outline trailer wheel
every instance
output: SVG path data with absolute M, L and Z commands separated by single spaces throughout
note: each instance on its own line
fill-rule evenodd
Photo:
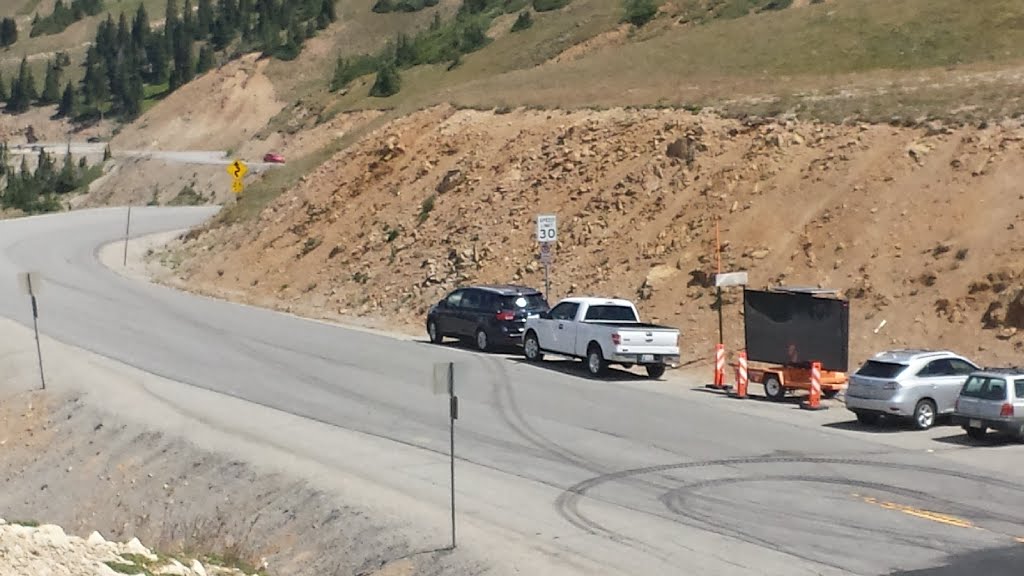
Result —
M 777 375 L 771 374 L 767 374 L 764 378 L 763 383 L 765 395 L 770 399 L 774 401 L 780 401 L 785 398 L 786 392 Z
M 832 389 L 830 390 L 822 390 L 822 396 L 826 399 L 834 399 L 838 394 L 840 390 Z

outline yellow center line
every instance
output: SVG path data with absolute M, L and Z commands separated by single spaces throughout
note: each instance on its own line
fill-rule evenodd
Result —
M 975 528 L 974 524 L 970 521 L 953 516 L 900 504 L 882 501 L 869 497 L 862 497 L 862 500 L 867 503 L 879 506 L 885 509 L 898 511 L 916 517 L 960 528 Z M 1017 540 L 1024 543 L 1024 539 Z

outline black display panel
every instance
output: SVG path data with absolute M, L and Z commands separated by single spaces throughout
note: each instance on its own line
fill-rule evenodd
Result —
M 808 366 L 815 361 L 820 362 L 823 370 L 847 372 L 849 348 L 849 302 L 844 300 L 819 297 L 802 293 L 749 290 L 744 289 L 744 322 L 747 358 L 753 361 L 794 366 Z

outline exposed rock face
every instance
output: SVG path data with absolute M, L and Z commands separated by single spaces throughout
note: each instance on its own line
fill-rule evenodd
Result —
M 159 557 L 134 538 L 127 543 L 108 542 L 96 531 L 86 539 L 67 535 L 61 527 L 52 525 L 32 526 L 7 523 L 0 519 L 0 576 L 50 575 L 57 576 L 113 576 L 117 574 L 156 574 L 172 576 L 245 576 L 239 569 L 204 564 L 193 558 L 187 567 L 179 560 Z

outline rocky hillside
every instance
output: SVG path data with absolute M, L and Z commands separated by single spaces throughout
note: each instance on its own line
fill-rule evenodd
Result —
M 0 576 L 44 575 L 95 576 L 111 576 L 117 574 L 132 574 L 182 576 L 245 576 L 246 572 L 236 568 L 223 567 L 193 559 L 185 564 L 176 559 L 158 556 L 148 549 L 136 538 L 126 543 L 108 542 L 96 531 L 87 539 L 67 535 L 61 527 L 53 525 L 36 526 L 10 523 L 0 520 Z
M 983 128 L 948 129 L 936 123 L 920 129 L 865 124 L 839 125 L 763 119 L 725 120 L 712 115 L 660 110 L 492 113 L 436 107 L 388 124 L 337 155 L 264 210 L 256 221 L 191 235 L 169 262 L 182 262 L 179 274 L 193 289 L 320 317 L 375 317 L 420 332 L 426 308 L 454 286 L 477 282 L 516 282 L 544 286 L 534 238 L 534 217 L 541 212 L 557 213 L 561 223 L 550 298 L 582 294 L 616 295 L 636 299 L 647 317 L 682 328 L 685 360 L 704 360 L 717 337 L 712 282 L 716 267 L 716 221 L 723 271 L 748 270 L 753 285 L 814 284 L 843 290 L 852 300 L 852 362 L 880 348 L 897 345 L 949 346 L 987 363 L 1011 361 L 1024 346 L 1021 255 L 1024 197 L 1015 185 L 1022 174 L 1023 129 L 1017 120 Z M 729 293 L 725 309 L 728 346 L 736 350 L 742 337 L 740 294 Z

